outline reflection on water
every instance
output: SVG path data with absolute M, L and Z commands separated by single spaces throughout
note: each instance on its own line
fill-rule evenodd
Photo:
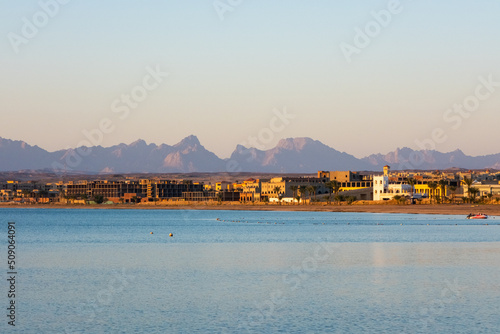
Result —
M 383 219 L 393 223 L 382 226 L 369 223 L 381 219 L 378 215 L 355 214 L 326 216 L 322 213 L 291 216 L 287 213 L 273 213 L 269 218 L 286 224 L 258 224 L 268 213 L 235 213 L 253 223 L 220 223 L 213 218 L 229 218 L 229 212 L 192 213 L 186 223 L 161 223 L 166 219 L 178 219 L 180 213 L 173 212 L 174 218 L 159 213 L 111 212 L 96 220 L 95 213 L 51 213 L 46 211 L 36 219 L 27 215 L 15 217 L 21 227 L 18 232 L 19 248 L 19 332 L 35 333 L 122 332 L 174 333 L 274 333 L 333 333 L 358 332 L 379 333 L 496 332 L 500 325 L 500 244 L 497 226 L 454 225 L 458 218 L 443 226 L 400 225 L 404 215 L 394 215 Z M 313 220 L 325 220 L 327 225 L 312 225 Z M 174 238 L 165 237 L 170 231 L 174 231 Z M 346 242 L 330 242 L 329 239 L 342 239 Z M 4 333 L 6 323 L 1 323 L 0 329 Z M 449 220 L 438 216 L 440 223 Z

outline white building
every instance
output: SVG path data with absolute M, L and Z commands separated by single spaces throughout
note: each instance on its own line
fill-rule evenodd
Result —
M 478 197 L 485 196 L 489 194 L 491 194 L 496 197 L 500 196 L 500 184 L 483 184 L 475 182 L 472 185 L 473 188 L 477 188 L 479 190 Z M 464 185 L 464 196 L 468 197 L 469 195 L 468 187 Z
M 393 184 L 389 183 L 389 177 L 384 175 L 385 176 L 374 176 L 373 199 L 375 201 L 386 200 L 392 200 L 395 195 L 404 196 L 412 197 L 412 187 L 407 184 Z
M 373 176 L 373 201 L 387 200 L 391 200 L 395 195 L 412 197 L 412 186 L 407 184 L 395 183 L 389 183 L 389 177 L 390 167 L 385 165 L 384 170 L 384 175 L 380 176 Z

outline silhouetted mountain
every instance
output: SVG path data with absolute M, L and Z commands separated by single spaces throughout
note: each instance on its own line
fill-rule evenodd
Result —
M 500 154 L 475 157 L 467 156 L 461 150 L 445 153 L 434 151 L 416 151 L 405 147 L 386 154 L 374 154 L 361 159 L 339 151 L 310 138 L 294 138 L 282 139 L 274 148 L 267 150 L 259 150 L 238 145 L 229 159 L 221 159 L 203 147 L 196 136 L 191 135 L 172 146 L 165 144 L 148 144 L 143 140 L 138 140 L 130 144 L 121 144 L 105 148 L 101 146 L 79 148 L 49 152 L 37 146 L 32 146 L 24 142 L 0 138 L 0 171 L 38 170 L 95 173 L 177 173 L 200 172 L 253 172 L 276 173 L 313 173 L 319 170 L 367 170 L 380 171 L 384 165 L 389 164 L 393 170 L 404 169 L 448 169 L 454 167 L 473 169 L 493 168 L 500 169 Z
M 48 166 L 51 160 L 50 153 L 36 146 L 31 146 L 23 141 L 16 141 L 0 138 L 0 170 L 5 171 L 13 171 L 25 169 L 40 169 L 40 166 Z
M 199 142 L 195 136 L 190 136 L 173 146 L 163 144 L 158 146 L 154 144 L 148 144 L 143 140 L 138 140 L 130 144 L 121 144 L 105 148 L 98 146 L 48 152 L 35 146 L 34 147 L 22 142 L 5 139 L 0 139 L 0 171 L 8 171 L 26 169 L 50 169 L 89 172 L 112 173 L 124 173 L 143 172 L 160 173 L 183 172 L 213 172 L 224 170 L 225 162 L 213 153 L 206 150 Z
M 417 151 L 404 147 L 384 155 L 380 154 L 374 154 L 364 158 L 362 160 L 368 162 L 374 167 L 380 168 L 386 164 L 390 165 L 392 169 L 396 170 L 411 169 L 417 169 L 426 170 L 439 169 L 441 170 L 455 167 L 471 169 L 483 169 L 485 168 L 500 169 L 500 154 L 495 154 L 483 156 L 478 156 L 474 157 L 465 155 L 461 150 L 457 150 L 446 153 L 439 152 L 434 150 L 430 151 Z
M 265 172 L 302 173 L 312 172 L 320 170 L 365 170 L 372 167 L 370 164 L 344 152 L 340 152 L 318 141 L 308 138 L 288 138 L 280 140 L 276 147 L 269 150 L 263 151 L 238 145 L 236 149 L 231 156 L 230 160 L 234 161 L 242 171 L 253 171 L 257 170 Z
M 205 149 L 200 143 L 196 136 L 191 135 L 185 138 L 180 142 L 172 147 L 173 151 L 166 156 L 163 161 L 163 168 L 167 168 L 169 170 L 177 172 L 186 172 L 209 171 L 216 172 L 224 170 L 225 164 L 223 160 L 219 158 L 213 153 Z

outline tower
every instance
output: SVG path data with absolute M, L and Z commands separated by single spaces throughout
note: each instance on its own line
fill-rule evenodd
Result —
M 386 165 L 383 167 L 383 170 L 384 176 L 389 176 L 390 170 L 390 166 Z

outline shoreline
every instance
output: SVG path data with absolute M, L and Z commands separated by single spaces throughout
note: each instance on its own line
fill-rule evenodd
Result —
M 63 204 L 56 203 L 52 204 L 10 204 L 0 203 L 0 208 L 14 208 L 61 209 L 96 209 L 139 210 L 224 210 L 247 211 L 280 211 L 323 212 L 352 212 L 385 213 L 426 214 L 457 215 L 466 215 L 479 212 L 494 216 L 500 216 L 500 205 L 496 204 L 423 204 L 407 205 L 385 204 L 362 204 L 342 205 L 330 204 L 298 205 L 254 204 L 229 203 L 219 204 L 159 204 L 155 205 L 151 204 L 121 204 L 107 205 L 103 204 L 99 205 Z

